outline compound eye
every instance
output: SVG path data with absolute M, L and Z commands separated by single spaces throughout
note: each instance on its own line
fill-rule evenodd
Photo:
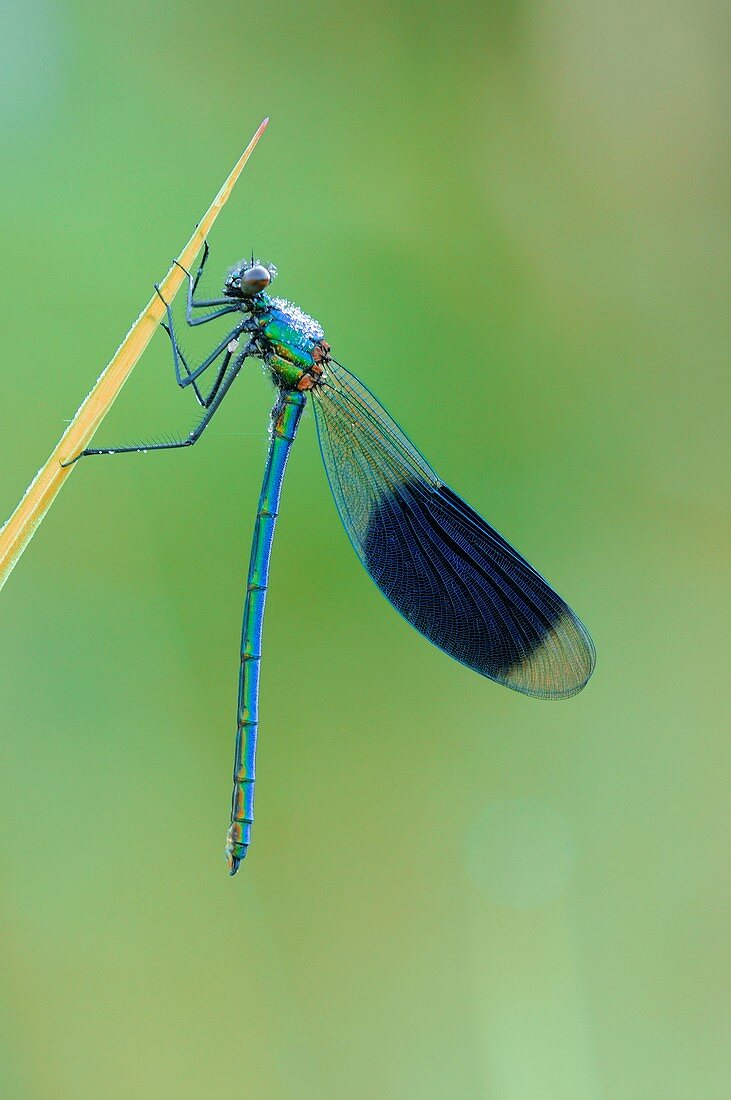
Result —
M 255 294 L 267 287 L 271 280 L 271 274 L 267 268 L 260 264 L 256 264 L 244 271 L 241 275 L 241 293 L 248 295 Z

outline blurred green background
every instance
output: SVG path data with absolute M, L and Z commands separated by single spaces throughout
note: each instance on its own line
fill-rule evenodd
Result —
M 229 805 L 239 630 L 251 528 L 267 441 L 270 387 L 253 363 L 237 383 L 202 443 L 190 452 L 93 460 L 76 470 L 2 594 L 1 936 L 0 1092 L 7 1098 L 483 1098 L 510 1100 L 728 1097 L 730 1068 L 727 664 L 722 547 L 729 528 L 720 463 L 727 435 L 725 130 L 722 10 L 712 3 L 419 3 L 227 5 L 6 1 L 0 23 L 4 320 L 0 340 L 3 402 L 1 515 L 9 514 L 265 113 L 273 120 L 213 234 L 209 286 L 250 249 L 280 266 L 276 290 L 318 317 L 338 355 L 376 391 L 441 474 L 547 575 L 592 630 L 598 668 L 585 693 L 566 703 L 538 703 L 481 680 L 428 645 L 388 608 L 357 562 L 334 512 L 307 413 L 286 482 L 265 628 L 256 840 L 240 876 L 228 879 L 222 857 Z M 96 439 L 113 444 L 188 429 L 196 406 L 176 389 L 163 333 L 153 343 Z M 194 354 L 211 338 L 204 328 L 186 340 Z

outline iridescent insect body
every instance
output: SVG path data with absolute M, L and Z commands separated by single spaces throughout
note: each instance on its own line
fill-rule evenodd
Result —
M 593 671 L 595 656 L 592 640 L 580 620 L 529 563 L 455 493 L 444 484 L 370 391 L 332 356 L 320 324 L 287 301 L 270 296 L 267 289 L 277 270 L 252 258 L 231 268 L 220 298 L 197 300 L 195 295 L 209 252 L 207 244 L 195 278 L 188 274 L 187 323 L 193 327 L 227 316 L 233 327 L 198 366 L 190 367 L 179 345 L 169 304 L 165 328 L 170 338 L 176 379 L 181 388 L 191 387 L 204 412 L 201 422 L 181 441 L 85 450 L 82 456 L 188 447 L 199 439 L 249 355 L 265 362 L 278 393 L 271 415 L 270 442 L 254 528 L 243 616 L 231 821 L 225 851 L 231 875 L 235 874 L 248 849 L 252 830 L 262 631 L 272 545 L 287 459 L 307 400 L 312 400 L 322 458 L 340 517 L 359 559 L 388 600 L 425 637 L 455 659 L 479 673 L 524 694 L 546 699 L 568 698 L 582 689 Z M 198 379 L 217 362 L 214 380 L 206 393 Z

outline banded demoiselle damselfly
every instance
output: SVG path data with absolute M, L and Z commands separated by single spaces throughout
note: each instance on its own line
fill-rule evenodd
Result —
M 210 422 L 248 356 L 262 359 L 278 394 L 271 414 L 270 442 L 253 535 L 243 618 L 231 819 L 225 851 L 231 875 L 235 874 L 250 845 L 253 816 L 262 630 L 273 539 L 287 460 L 307 399 L 313 404 L 321 454 L 339 515 L 357 555 L 380 590 L 403 617 L 438 648 L 476 672 L 521 693 L 545 699 L 565 699 L 583 689 L 595 666 L 595 648 L 582 622 L 533 567 L 454 492 L 446 486 L 366 386 L 333 357 L 320 324 L 291 303 L 266 292 L 277 270 L 250 257 L 230 269 L 219 298 L 197 299 L 195 294 L 209 254 L 207 242 L 195 278 L 188 271 L 187 324 L 195 327 L 227 316 L 232 327 L 198 366 L 189 365 L 177 339 L 171 307 L 165 302 L 176 379 L 180 388 L 191 388 L 205 415 L 185 440 L 83 450 L 79 456 L 171 449 L 194 445 Z M 200 387 L 200 378 L 217 363 L 209 389 Z

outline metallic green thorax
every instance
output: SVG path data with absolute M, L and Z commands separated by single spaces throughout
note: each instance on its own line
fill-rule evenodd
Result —
M 302 312 L 299 308 L 283 299 L 273 298 L 263 292 L 257 295 L 251 306 L 251 313 L 263 338 L 262 342 L 266 350 L 265 360 L 272 371 L 278 384 L 285 389 L 296 389 L 304 374 L 312 370 L 316 363 L 313 351 L 322 339 L 324 331 L 315 320 Z

